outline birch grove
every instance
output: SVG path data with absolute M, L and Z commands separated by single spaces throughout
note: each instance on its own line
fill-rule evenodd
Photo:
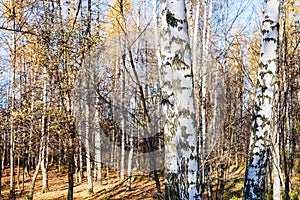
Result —
M 299 174 L 300 86 L 300 36 L 300 3 L 296 0 L 239 1 L 235 0 L 114 0 L 110 1 L 96 0 L 77 1 L 73 0 L 1 0 L 0 5 L 0 199 L 45 199 L 49 198 L 80 199 L 220 199 L 298 199 L 300 194 Z

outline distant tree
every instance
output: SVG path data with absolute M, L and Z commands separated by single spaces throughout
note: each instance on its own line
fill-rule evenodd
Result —
M 274 133 L 272 136 L 272 145 L 271 152 L 272 158 L 273 172 L 273 200 L 279 200 L 283 197 L 282 192 L 284 191 L 286 199 L 291 199 L 290 193 L 295 184 L 291 180 L 292 175 L 295 168 L 294 164 L 297 157 L 295 153 L 296 151 L 299 138 L 296 133 L 299 126 L 295 111 L 299 109 L 298 105 L 298 96 L 296 94 L 299 89 L 299 33 L 299 1 L 291 0 L 283 1 L 280 10 L 280 14 L 279 46 L 279 83 L 280 81 L 278 99 L 279 102 L 277 114 L 278 115 L 277 122 L 278 120 L 277 130 L 278 134 Z

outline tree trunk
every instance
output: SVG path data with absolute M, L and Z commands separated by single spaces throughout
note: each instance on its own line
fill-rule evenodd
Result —
M 125 180 L 125 141 L 125 131 L 126 133 L 125 126 L 125 114 L 126 116 L 125 107 L 125 81 L 126 83 L 125 77 L 125 73 L 126 57 L 125 50 L 124 48 L 124 53 L 122 56 L 123 58 L 122 63 L 123 61 L 121 68 L 122 66 L 121 73 L 122 78 L 121 81 L 121 120 L 121 154 L 120 169 L 120 173 L 121 181 Z
M 202 40 L 201 65 L 201 88 L 200 92 L 201 106 L 201 111 L 200 116 L 199 114 L 201 120 L 200 125 L 200 145 L 199 143 L 200 149 L 200 157 L 202 160 L 201 162 L 204 170 L 206 182 L 207 184 L 207 193 L 209 200 L 211 197 L 210 185 L 209 176 L 209 164 L 205 162 L 207 162 L 208 141 L 207 136 L 208 131 L 207 130 L 206 112 L 207 100 L 206 95 L 207 97 L 207 72 L 209 67 L 208 58 L 209 56 L 208 51 L 210 39 L 210 33 L 212 9 L 212 5 L 213 1 L 211 0 L 209 2 L 206 0 L 203 3 L 204 12 L 203 15 L 203 19 Z M 209 11 L 207 14 L 207 10 Z
M 266 164 L 267 166 L 268 150 L 270 133 L 274 130 L 273 118 L 274 116 L 274 104 L 273 106 L 274 98 L 274 94 L 277 90 L 277 65 L 278 61 L 277 58 L 279 17 L 279 0 L 270 0 L 266 2 L 262 26 L 262 42 L 260 56 L 261 54 L 257 82 L 257 86 L 255 102 L 255 108 L 251 136 L 249 152 L 246 172 L 243 200 L 259 199 L 263 199 L 265 192 Z
M 47 193 L 49 191 L 48 184 L 48 176 L 46 160 L 47 152 L 47 143 L 48 145 L 47 138 L 48 140 L 47 133 L 48 135 L 47 128 L 46 116 L 47 114 L 46 110 L 47 106 L 47 69 L 45 66 L 43 69 L 43 111 L 41 125 L 41 131 L 42 137 L 46 138 L 45 139 L 43 144 L 42 145 L 41 161 L 42 179 L 42 191 L 43 193 Z
M 33 177 L 31 182 L 30 191 L 28 196 L 28 200 L 33 200 L 33 197 L 35 185 L 36 180 L 39 170 L 42 160 L 42 153 L 44 141 L 45 140 L 43 135 L 42 134 L 41 139 L 39 151 L 38 160 L 38 164 L 36 166 L 35 173 L 34 171 Z
M 28 200 L 33 200 L 34 189 L 36 180 L 39 170 L 41 162 L 41 154 L 39 157 L 38 164 L 36 165 L 36 169 L 33 175 L 33 176 L 30 188 L 30 192 L 28 196 Z M 41 143 L 40 145 L 42 145 Z
M 198 61 L 197 56 L 198 32 L 199 28 L 198 27 L 199 22 L 200 4 L 200 0 L 197 1 L 197 2 L 195 14 L 194 21 L 193 39 L 192 48 L 192 63 L 193 69 L 192 67 L 194 79 L 195 84 L 199 83 L 198 82 L 198 78 L 197 59 Z M 199 109 L 197 108 L 198 104 L 196 106 L 197 110 Z M 199 117 L 198 115 L 197 118 Z
M 93 193 L 93 186 L 92 171 L 91 162 L 90 141 L 91 137 L 90 130 L 91 132 L 90 124 L 91 126 L 90 119 L 90 108 L 89 104 L 90 98 L 89 92 L 90 94 L 88 80 L 85 80 L 86 84 L 86 98 L 85 107 L 86 131 L 85 139 L 86 155 L 86 165 L 87 171 L 88 189 L 88 193 L 91 194 Z M 89 78 L 87 77 L 86 77 L 87 79 Z
M 79 171 L 78 173 L 79 183 L 82 183 L 83 173 L 83 163 L 82 148 L 82 132 L 81 134 L 80 132 L 79 139 L 80 137 L 79 142 Z M 81 128 L 80 131 L 81 132 Z
M 73 178 L 74 170 L 74 149 L 73 138 L 74 137 L 70 136 L 72 138 L 69 138 L 69 142 L 68 147 L 69 145 L 68 158 L 68 200 L 73 200 L 73 196 L 74 182 Z
M 133 150 L 134 146 L 133 145 L 135 126 L 135 112 L 136 96 L 136 92 L 134 89 L 134 94 L 132 98 L 130 99 L 129 112 L 131 113 L 132 117 L 128 118 L 130 119 L 130 125 L 131 123 L 130 129 L 129 144 L 130 146 L 128 158 L 127 175 L 127 185 L 126 190 L 129 191 L 131 190 L 131 172 L 132 168 Z
M 13 119 L 11 119 L 10 126 L 10 199 L 15 199 L 15 182 L 14 184 L 15 179 L 14 174 L 15 176 L 14 169 L 14 156 L 15 138 L 15 129 Z M 11 95 L 12 100 L 11 111 L 12 113 L 14 110 L 14 91 L 12 91 L 12 97 Z M 12 83 L 12 87 L 14 87 L 13 85 L 15 84 L 14 81 L 15 78 L 14 78 Z M 14 77 L 15 76 L 15 71 L 13 68 L 13 76 Z
M 15 176 L 14 170 L 14 166 L 15 136 L 15 128 L 13 116 L 13 113 L 15 109 L 15 86 L 16 66 L 17 47 L 17 43 L 16 32 L 13 32 L 13 48 L 11 54 L 12 52 L 12 73 L 10 83 L 10 92 L 11 108 L 10 133 L 10 196 L 9 194 L 10 199 L 15 199 L 15 182 L 14 184 L 15 179 L 14 174 Z M 16 30 L 16 13 L 15 8 L 16 8 L 14 0 L 13 0 L 9 2 L 12 9 L 12 13 L 11 13 L 13 20 L 13 29 Z
M 83 120 L 80 120 L 80 119 L 84 119 L 83 115 L 82 117 L 82 111 L 83 101 L 84 103 L 83 98 L 80 98 L 81 95 L 83 95 L 79 93 L 79 97 L 80 99 L 78 102 L 77 109 L 77 116 L 79 119 L 77 122 L 77 130 L 79 139 L 78 144 L 78 167 L 77 174 L 78 182 L 81 183 L 82 183 L 83 173 L 83 163 L 82 148 L 83 139 L 82 130 Z M 81 80 L 83 79 L 77 78 Z M 82 82 L 78 83 L 81 84 L 81 83 Z
M 278 136 L 274 138 L 272 151 L 273 161 L 273 178 L 274 176 L 273 185 L 273 199 L 276 200 L 281 200 L 281 180 L 280 173 L 281 175 L 280 162 L 279 145 L 279 135 L 276 135 Z M 278 131 L 275 131 L 275 135 L 277 132 Z
M 184 0 L 172 2 L 168 1 L 162 1 L 162 16 L 161 53 L 162 63 L 161 67 L 163 115 L 164 116 L 165 164 L 165 181 L 166 199 L 201 199 L 199 190 L 200 176 L 199 163 L 197 151 L 198 151 L 196 132 L 196 124 L 194 103 L 193 84 L 190 48 L 188 40 L 189 40 L 185 4 Z
M 20 155 L 18 152 L 17 163 L 17 187 L 19 191 L 20 189 Z
M 97 171 L 96 173 L 96 177 L 97 181 L 101 184 L 102 180 L 102 159 L 101 142 L 101 136 L 102 132 L 101 128 L 99 124 L 99 112 L 97 107 L 99 103 L 99 100 L 97 96 L 96 98 L 96 103 L 95 118 L 94 122 L 95 124 L 95 128 L 94 126 L 95 132 L 95 158 L 96 162 L 95 166 Z

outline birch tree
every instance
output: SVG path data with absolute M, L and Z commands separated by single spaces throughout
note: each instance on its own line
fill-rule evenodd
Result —
M 165 164 L 165 181 L 166 199 L 201 199 L 199 191 L 199 165 L 197 157 L 197 147 L 195 111 L 194 104 L 193 83 L 190 48 L 186 14 L 185 5 L 185 1 L 181 0 L 173 2 L 168 1 L 161 1 L 162 5 L 162 27 L 160 39 L 161 39 L 161 67 L 160 72 L 161 74 L 162 98 L 164 122 Z
M 17 37 L 16 32 L 12 32 L 12 42 L 11 47 L 12 45 L 11 56 L 11 60 L 12 66 L 10 80 L 10 93 L 9 95 L 11 99 L 10 100 L 10 108 L 11 116 L 12 116 L 10 120 L 10 145 L 9 149 L 10 159 L 10 193 L 9 198 L 11 199 L 15 199 L 15 187 L 14 180 L 15 182 L 14 171 L 14 166 L 15 136 L 15 129 L 13 116 L 15 109 L 15 89 L 16 85 L 15 84 L 16 74 L 17 44 Z M 12 26 L 15 31 L 16 27 L 16 7 L 15 2 L 14 0 L 9 2 L 9 5 L 11 9 L 11 13 L 10 14 L 13 20 L 12 21 Z
M 99 97 L 96 91 L 95 98 L 95 109 L 94 120 L 94 124 L 95 142 L 94 140 L 95 148 L 95 157 L 96 165 L 95 163 L 96 171 L 96 179 L 100 184 L 101 186 L 102 180 L 102 161 L 101 140 L 101 134 L 103 134 L 103 132 L 99 124 L 99 109 L 98 111 L 99 103 Z
M 254 199 L 264 199 L 264 190 L 266 171 L 266 167 L 268 155 L 269 136 L 274 130 L 273 122 L 274 114 L 274 97 L 277 87 L 277 72 L 278 60 L 277 56 L 278 40 L 279 16 L 279 0 L 265 0 L 265 7 L 262 24 L 262 37 L 260 55 L 260 62 L 258 70 L 256 97 L 255 98 L 255 105 L 250 144 L 246 173 L 243 200 Z
M 130 148 L 129 150 L 127 172 L 127 177 L 128 175 L 127 181 L 127 185 L 126 190 L 129 191 L 130 191 L 131 187 L 131 181 L 132 173 L 131 175 L 132 167 L 132 161 L 133 157 L 134 143 L 133 145 L 135 126 L 135 118 L 134 120 L 135 111 L 136 97 L 135 90 L 132 98 L 131 96 L 129 108 L 130 109 L 130 113 L 132 113 L 132 115 L 130 116 L 128 116 L 131 121 L 130 122 L 130 129 L 129 144 Z
M 91 141 L 91 133 L 90 110 L 90 104 L 89 106 L 90 98 L 90 90 L 88 80 L 85 80 L 86 84 L 85 86 L 86 91 L 85 114 L 86 120 L 85 127 L 86 131 L 85 134 L 86 160 L 87 175 L 88 185 L 88 193 L 91 194 L 93 193 L 93 183 L 92 174 L 91 148 L 90 149 L 91 144 L 90 139 Z M 88 63 L 87 65 L 89 65 Z M 87 77 L 86 79 L 88 79 Z
M 45 137 L 45 141 L 42 144 L 41 161 L 42 180 L 42 192 L 45 193 L 49 191 L 48 184 L 48 168 L 46 160 L 47 160 L 47 153 L 48 133 L 46 129 L 47 129 L 46 113 L 47 105 L 47 69 L 45 65 L 43 68 L 43 98 L 42 96 L 43 102 L 43 111 L 41 125 L 41 133 L 42 137 Z
M 201 119 L 200 126 L 200 147 L 201 151 L 200 152 L 200 156 L 202 159 L 201 163 L 203 164 L 207 183 L 207 194 L 209 199 L 211 199 L 210 183 L 208 173 L 209 175 L 209 169 L 207 161 L 208 142 L 207 141 L 207 122 L 206 120 L 207 116 L 206 111 L 207 113 L 207 109 L 206 107 L 207 101 L 206 97 L 207 93 L 207 73 L 209 66 L 208 58 L 209 56 L 208 50 L 209 51 L 210 34 L 211 24 L 212 10 L 213 0 L 208 1 L 206 0 L 203 3 L 204 12 L 203 15 L 203 21 L 202 38 L 201 61 L 201 89 L 199 93 L 201 93 L 200 97 L 201 99 L 201 113 L 199 113 L 199 118 Z
M 277 127 L 278 133 L 272 137 L 272 144 L 273 172 L 274 179 L 273 184 L 273 200 L 282 199 L 282 192 L 284 191 L 286 199 L 293 199 L 291 194 L 292 182 L 290 178 L 292 177 L 293 165 L 295 157 L 295 149 L 294 149 L 296 141 L 293 141 L 296 129 L 294 129 L 295 125 L 293 110 L 297 107 L 292 103 L 294 98 L 293 91 L 296 91 L 298 86 L 299 78 L 295 79 L 297 70 L 299 75 L 299 46 L 298 48 L 299 40 L 299 28 L 298 24 L 299 10 L 299 1 L 291 0 L 281 2 L 280 10 L 279 49 L 280 54 L 279 57 L 280 60 L 279 65 L 279 83 L 280 81 L 278 99 L 280 103 L 278 106 L 278 122 Z

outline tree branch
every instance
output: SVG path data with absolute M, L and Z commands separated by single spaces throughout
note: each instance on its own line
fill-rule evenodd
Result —
M 33 32 L 29 31 L 25 31 L 20 29 L 14 29 L 1 26 L 0 29 L 3 30 L 15 32 L 21 32 L 19 33 L 29 34 L 37 36 L 37 34 Z

